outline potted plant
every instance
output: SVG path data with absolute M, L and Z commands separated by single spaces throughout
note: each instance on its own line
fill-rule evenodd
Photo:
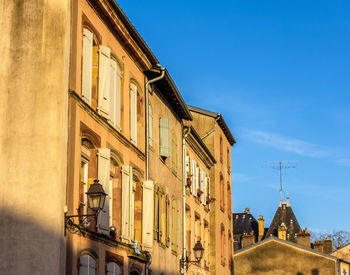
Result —
M 200 189 L 197 189 L 197 196 L 201 196 L 203 193 Z

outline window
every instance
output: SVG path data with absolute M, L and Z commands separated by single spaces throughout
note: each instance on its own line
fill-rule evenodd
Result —
M 169 195 L 166 195 L 163 189 L 159 186 L 155 186 L 154 197 L 155 195 L 154 204 L 154 239 L 166 246 L 169 247 L 170 243 L 170 214 L 171 210 L 170 201 Z
M 204 264 L 207 268 L 209 265 L 209 227 L 207 222 L 204 222 L 204 246 L 203 244 L 204 248 Z
M 194 238 L 195 236 L 194 243 L 198 243 L 196 242 L 201 241 L 201 226 L 200 217 L 196 215 L 195 218 L 195 231 Z
M 92 32 L 85 28 L 83 30 L 83 50 L 82 81 L 82 98 L 90 105 L 91 105 L 92 93 L 92 88 L 93 84 L 96 85 L 97 83 L 93 77 L 93 59 L 97 57 L 93 56 L 93 47 L 95 47 L 97 43 L 94 41 L 93 34 Z
M 97 274 L 97 268 L 96 261 L 93 257 L 88 254 L 83 254 L 85 255 L 81 255 L 79 259 L 79 275 L 93 275 Z
M 225 230 L 223 224 L 221 226 L 221 264 L 224 265 L 225 265 Z
M 177 252 L 178 248 L 177 240 L 178 228 L 178 203 L 176 199 L 174 198 L 172 201 L 172 236 L 171 240 L 172 244 L 172 251 Z M 170 221 L 170 218 L 169 219 Z
M 170 131 L 169 118 L 165 117 L 161 117 L 163 118 L 160 118 L 160 124 L 159 122 L 160 128 L 160 134 L 159 132 L 160 138 L 160 156 L 164 158 L 166 158 L 170 156 Z
M 137 100 L 137 86 L 133 83 L 131 83 L 130 86 L 130 136 L 131 142 L 135 145 L 137 145 Z
M 220 138 L 220 161 L 223 165 L 223 140 L 221 135 Z
M 110 219 L 110 226 L 114 225 L 117 229 L 116 234 L 116 239 L 120 240 L 119 239 L 121 235 L 122 213 L 122 188 L 121 167 L 121 163 L 122 163 L 120 159 L 115 151 L 111 150 L 110 169 L 110 187 L 109 191 L 110 201 L 110 213 L 109 211 Z
M 200 178 L 199 182 L 200 198 L 201 202 L 204 206 L 206 203 L 206 185 L 206 175 L 205 171 L 201 168 L 200 169 Z
M 122 77 L 121 70 L 118 64 L 115 59 L 111 59 L 110 62 L 110 118 L 110 122 L 116 129 L 120 131 L 121 129 L 121 83 Z
M 232 212 L 231 208 L 232 206 L 232 200 L 230 186 L 230 182 L 227 182 L 227 207 L 228 217 L 231 218 Z
M 224 210 L 224 179 L 222 175 L 220 175 L 220 208 L 223 212 Z
M 187 256 L 190 258 L 192 248 L 191 245 L 191 218 L 190 207 L 189 209 L 186 205 L 186 246 Z
M 113 262 L 109 262 L 108 264 L 107 262 L 107 275 L 121 275 L 122 273 L 121 268 L 117 263 Z
M 134 205 L 134 240 L 138 242 L 138 246 L 139 245 L 141 244 L 142 228 L 142 184 L 140 180 L 135 177 L 134 176 L 133 183 L 134 189 L 133 193 Z
M 192 183 L 191 193 L 195 196 L 197 195 L 197 189 L 198 179 L 197 164 L 195 160 L 192 160 L 191 166 L 190 169 L 191 169 Z
M 153 146 L 153 113 L 151 105 L 149 105 L 149 145 L 152 146 Z
M 230 231 L 228 233 L 228 253 L 229 265 L 231 269 L 232 267 L 233 262 L 232 255 L 233 252 L 232 247 L 232 239 Z

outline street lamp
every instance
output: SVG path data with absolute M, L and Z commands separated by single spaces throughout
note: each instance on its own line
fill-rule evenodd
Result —
M 66 236 L 66 231 L 67 229 L 73 233 L 75 233 L 79 231 L 82 232 L 80 226 L 74 223 L 73 218 L 77 217 L 80 218 L 85 218 L 92 216 L 97 216 L 98 212 L 102 210 L 104 206 L 105 200 L 107 194 L 105 193 L 101 184 L 99 184 L 99 180 L 95 178 L 94 182 L 86 193 L 88 201 L 88 207 L 95 212 L 92 214 L 85 214 L 71 215 L 67 216 L 65 212 L 65 234 Z
M 200 241 L 197 241 L 197 242 L 194 247 L 193 250 L 195 258 L 195 261 L 190 261 L 187 256 L 187 254 L 185 259 L 183 258 L 180 259 L 180 263 L 181 273 L 183 273 L 188 269 L 190 264 L 195 263 L 200 263 L 201 260 L 203 256 L 204 250 L 204 249 Z

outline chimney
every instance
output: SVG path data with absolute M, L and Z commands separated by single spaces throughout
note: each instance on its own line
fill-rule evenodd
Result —
M 323 252 L 323 241 L 315 241 L 313 245 L 313 249 L 319 252 Z
M 323 252 L 327 254 L 330 254 L 331 253 L 333 249 L 332 248 L 332 239 L 331 241 L 328 237 L 326 238 L 328 239 L 324 240 L 323 245 Z
M 249 246 L 255 243 L 255 237 L 253 232 L 248 233 L 250 234 L 246 233 L 243 234 L 241 244 L 242 248 Z
M 261 241 L 262 237 L 263 239 L 265 229 L 264 228 L 264 219 L 262 215 L 259 215 L 258 224 L 258 241 Z
M 309 235 L 308 231 L 306 227 L 304 231 L 303 231 L 300 229 L 296 239 L 298 245 L 299 244 L 307 247 L 311 247 L 310 237 L 310 233 Z
M 250 209 L 249 208 L 245 208 L 244 212 L 247 214 L 250 214 Z
M 278 238 L 285 240 L 286 240 L 287 228 L 285 224 L 283 222 L 278 228 Z

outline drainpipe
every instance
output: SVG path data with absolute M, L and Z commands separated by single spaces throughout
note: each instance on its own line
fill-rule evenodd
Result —
M 182 232 L 182 260 L 186 259 L 186 208 L 186 181 L 187 179 L 185 165 L 186 158 L 185 153 L 185 141 L 186 137 L 190 134 L 191 131 L 189 127 L 185 134 L 184 129 L 182 124 L 182 131 L 183 135 L 182 142 L 182 221 L 183 225 Z M 185 267 L 182 271 L 181 269 L 181 274 L 186 275 L 186 271 Z
M 216 118 L 215 120 L 213 129 L 211 130 L 202 137 L 201 138 L 202 140 L 208 136 L 213 132 L 216 130 L 216 126 L 217 122 L 221 115 L 219 114 Z
M 146 98 L 145 102 L 146 106 L 146 143 L 145 141 L 146 149 L 146 179 L 148 182 L 149 178 L 149 85 L 155 82 L 160 80 L 164 77 L 165 73 L 165 68 L 163 67 L 159 64 L 157 64 L 157 68 L 161 70 L 161 75 L 153 79 L 149 80 L 146 84 Z

